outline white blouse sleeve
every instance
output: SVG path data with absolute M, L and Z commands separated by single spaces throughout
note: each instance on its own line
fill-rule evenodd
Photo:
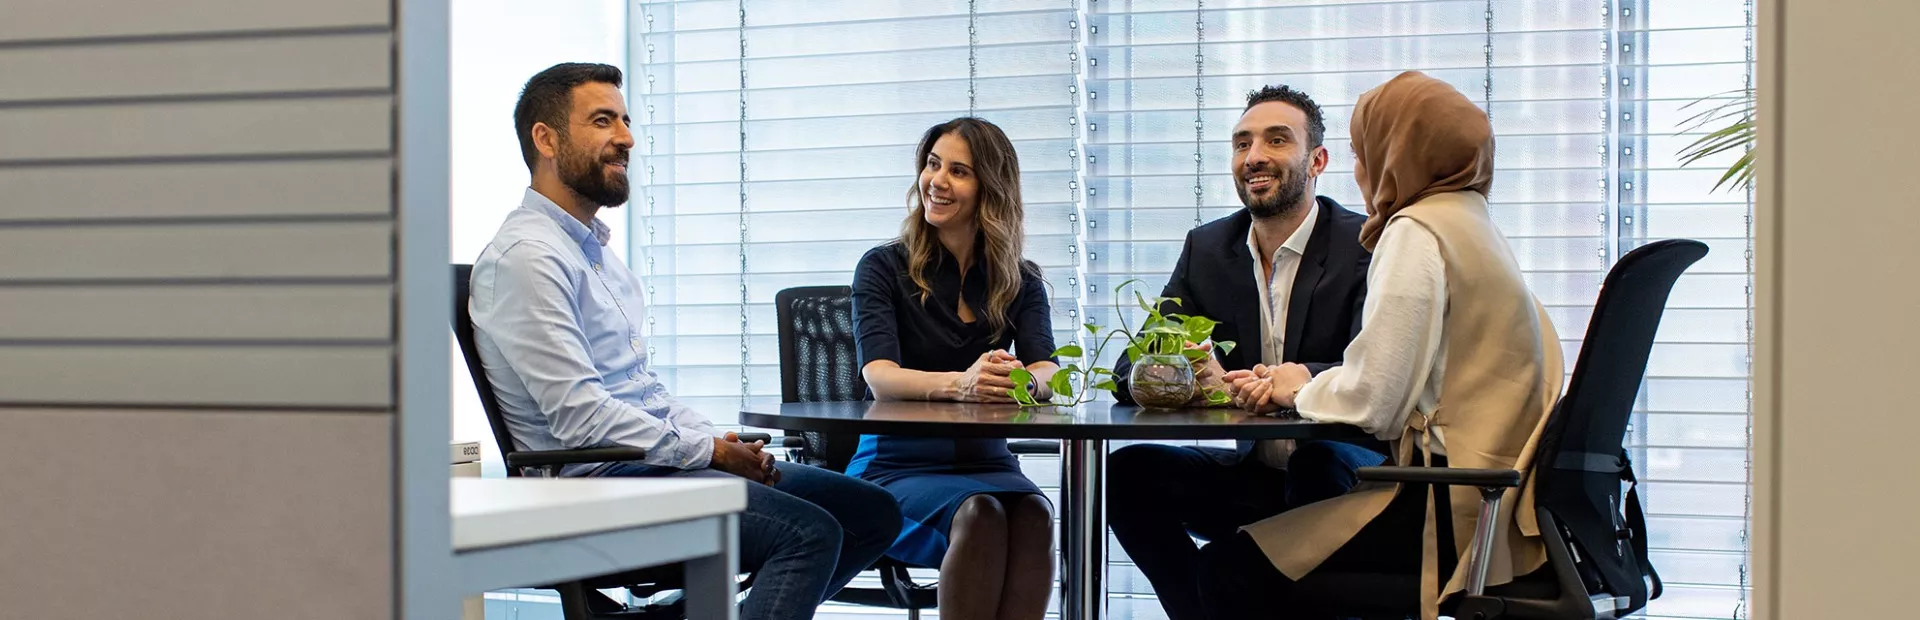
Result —
M 1376 249 L 1368 277 L 1368 293 L 1363 309 L 1361 330 L 1345 351 L 1343 365 L 1323 371 L 1301 389 L 1295 401 L 1301 416 L 1310 420 L 1353 424 L 1382 439 L 1397 439 L 1428 385 L 1441 349 L 1447 290 L 1445 267 L 1436 237 L 1428 229 L 1408 218 L 1386 228 Z

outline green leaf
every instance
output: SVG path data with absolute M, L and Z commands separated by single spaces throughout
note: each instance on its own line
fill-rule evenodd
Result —
M 1054 357 L 1064 357 L 1079 358 L 1084 356 L 1084 350 L 1079 344 L 1068 344 L 1055 350 L 1052 355 Z
M 1734 164 L 1716 184 L 1713 188 L 1716 192 L 1723 185 L 1732 180 L 1733 187 L 1743 190 L 1751 186 L 1753 174 L 1754 151 L 1748 151 L 1743 157 Z
M 1068 398 L 1072 398 L 1072 387 L 1071 376 L 1069 372 L 1064 370 L 1055 373 L 1049 382 L 1049 387 L 1056 396 Z
M 1220 355 L 1226 355 L 1232 351 L 1236 345 L 1234 341 L 1214 341 L 1214 348 Z
M 1683 133 L 1694 133 L 1713 126 L 1719 127 L 1698 136 L 1678 153 L 1682 167 L 1695 164 L 1724 153 L 1744 151 L 1739 158 L 1727 168 L 1710 191 L 1718 191 L 1723 187 L 1743 191 L 1751 188 L 1754 171 L 1754 152 L 1752 148 L 1757 136 L 1754 93 L 1747 89 L 1739 89 L 1699 99 L 1682 107 L 1683 110 L 1699 106 L 1712 105 L 1681 122 Z
M 1184 331 L 1177 330 L 1172 333 L 1162 334 L 1156 334 L 1155 336 L 1160 342 L 1157 353 L 1167 355 L 1179 355 L 1185 348 L 1184 346 L 1186 342 Z
M 1198 316 L 1186 320 L 1183 325 L 1185 329 L 1187 340 L 1197 343 L 1206 341 L 1217 326 L 1218 322 L 1206 317 Z
M 1090 376 L 1111 376 L 1115 373 L 1110 369 L 1096 366 L 1087 370 L 1087 374 Z
M 1231 398 L 1225 391 L 1215 388 L 1205 390 L 1205 394 L 1208 404 L 1213 405 L 1221 405 L 1230 402 Z
M 1124 352 L 1127 356 L 1130 362 L 1137 363 L 1140 358 L 1144 354 L 1139 345 L 1139 343 L 1134 343 L 1127 346 Z
M 1176 307 L 1183 306 L 1182 299 L 1178 297 L 1170 297 L 1166 298 L 1156 298 L 1156 302 L 1169 303 Z
M 1151 306 L 1146 298 L 1139 291 L 1133 291 L 1134 295 L 1139 306 L 1150 313 L 1151 316 L 1157 317 L 1159 315 L 1157 306 Z
M 1108 379 L 1099 382 L 1093 385 L 1093 389 L 1104 390 L 1111 392 L 1117 392 L 1118 388 L 1113 379 Z
M 1179 326 L 1169 323 L 1163 322 L 1160 324 L 1143 330 L 1143 333 L 1157 335 L 1186 336 L 1186 331 Z
M 1035 400 L 1026 386 L 1034 380 L 1031 372 L 1023 368 L 1015 368 L 1008 374 L 1014 385 L 1011 391 L 1012 397 L 1019 403 L 1025 405 L 1035 404 Z
M 1101 329 L 1100 326 L 1095 323 L 1090 322 L 1084 324 L 1083 327 L 1091 334 L 1097 335 Z
M 1182 354 L 1189 362 L 1198 362 L 1208 357 L 1209 353 L 1205 349 L 1191 348 L 1182 350 Z

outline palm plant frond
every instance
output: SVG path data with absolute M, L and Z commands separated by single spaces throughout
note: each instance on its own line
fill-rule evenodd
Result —
M 1687 166 L 1728 151 L 1744 150 L 1742 156 L 1730 165 L 1711 191 L 1718 191 L 1725 186 L 1744 191 L 1751 188 L 1754 171 L 1754 153 L 1752 147 L 1757 135 L 1754 114 L 1754 98 L 1750 91 L 1738 90 L 1706 97 L 1683 106 L 1682 110 L 1704 105 L 1711 105 L 1681 123 L 1684 132 L 1697 131 L 1710 126 L 1719 127 L 1699 137 L 1679 152 L 1682 167 Z

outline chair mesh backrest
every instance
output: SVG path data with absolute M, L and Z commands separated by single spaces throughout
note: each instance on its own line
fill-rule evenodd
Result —
M 1617 536 L 1620 524 L 1622 469 L 1628 466 L 1623 442 L 1667 301 L 1678 276 L 1707 253 L 1704 243 L 1683 239 L 1656 241 L 1627 253 L 1609 272 L 1603 284 L 1566 392 L 1552 415 L 1536 459 L 1535 477 L 1540 508 L 1550 511 L 1566 527 L 1607 582 L 1610 592 L 1644 603 L 1645 592 L 1640 573 L 1641 562 Z
M 866 387 L 859 371 L 852 321 L 852 309 L 849 286 L 792 288 L 781 291 L 776 298 L 780 335 L 783 402 L 825 402 L 860 400 L 865 398 Z
M 470 308 L 472 266 L 468 264 L 452 264 L 453 296 L 452 329 L 463 355 L 473 384 L 478 394 L 498 448 L 503 457 L 516 451 L 497 398 L 488 379 L 478 354 Z M 520 476 L 516 468 L 508 467 L 507 476 Z
M 782 390 L 783 403 L 855 401 L 868 399 L 866 384 L 861 375 L 854 336 L 850 286 L 818 286 L 784 289 L 776 295 L 776 311 L 780 340 Z M 819 465 L 842 471 L 857 447 L 857 437 L 849 435 L 802 432 L 808 452 Z

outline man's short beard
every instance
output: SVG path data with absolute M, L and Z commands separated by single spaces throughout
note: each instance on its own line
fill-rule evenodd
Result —
M 610 158 L 596 155 L 582 150 L 563 153 L 559 163 L 559 170 L 562 182 L 575 192 L 601 207 L 614 207 L 625 204 L 629 200 L 630 186 L 627 176 L 609 174 L 604 171 L 606 163 L 610 163 Z M 615 161 L 626 161 L 626 153 L 622 152 Z
M 1262 219 L 1287 216 L 1297 211 L 1305 203 L 1311 160 L 1303 156 L 1296 167 L 1282 171 L 1285 175 L 1276 180 L 1277 186 L 1268 200 L 1261 200 L 1252 196 L 1243 184 L 1237 184 L 1236 188 L 1243 203 L 1254 217 Z

